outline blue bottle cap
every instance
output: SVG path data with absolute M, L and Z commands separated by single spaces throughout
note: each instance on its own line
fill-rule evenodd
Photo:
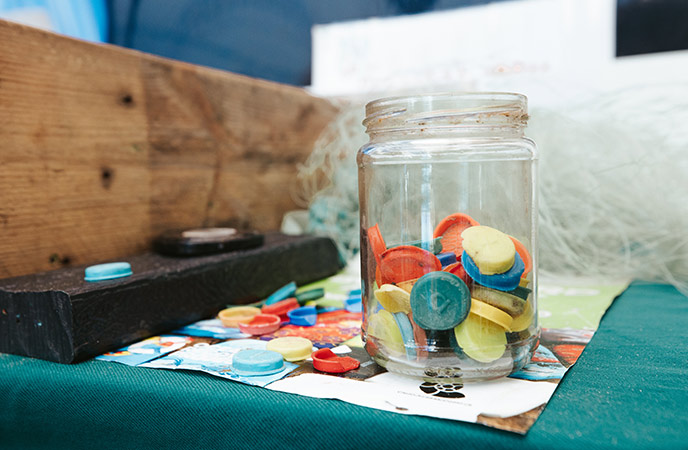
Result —
M 108 263 L 90 266 L 85 269 L 85 281 L 94 282 L 108 280 L 125 277 L 132 275 L 131 265 L 127 262 L 115 262 L 113 263 Z
M 294 296 L 296 292 L 297 286 L 293 281 L 282 287 L 273 293 L 265 300 L 265 304 L 268 305 L 276 303 L 280 301 Z
M 317 311 L 315 306 L 305 306 L 289 311 L 287 314 L 290 320 L 291 324 L 299 326 L 312 326 L 316 324 L 317 320 Z
M 414 337 L 413 328 L 407 314 L 400 312 L 392 314 L 400 331 L 406 352 L 407 358 L 412 361 L 415 361 L 416 357 L 416 345 Z
M 446 253 L 441 253 L 437 255 L 437 256 L 440 261 L 442 265 L 442 267 L 445 267 L 451 264 L 453 264 L 457 262 L 457 258 L 455 253 L 453 252 L 444 252 Z
M 460 277 L 448 272 L 436 271 L 422 276 L 413 286 L 410 296 L 410 302 L 414 320 L 418 326 L 426 330 L 448 330 L 455 327 L 467 317 L 470 310 L 471 302 L 470 290 Z
M 341 307 L 323 307 L 315 305 L 316 307 L 316 311 L 319 315 L 320 314 L 331 312 L 338 311 L 342 309 Z
M 362 301 L 361 297 L 350 297 L 344 300 L 345 309 L 349 312 L 354 313 L 362 313 Z
M 284 367 L 283 357 L 280 353 L 267 350 L 247 349 L 240 351 L 233 356 L 232 361 L 232 369 L 235 374 L 242 376 L 260 376 L 273 374 L 281 371 Z
M 477 266 L 470 256 L 464 251 L 461 257 L 461 261 L 464 269 L 469 276 L 477 283 L 486 287 L 503 291 L 512 291 L 518 287 L 523 273 L 525 269 L 525 264 L 517 251 L 515 257 L 515 261 L 513 265 L 507 272 L 491 275 L 485 275 L 480 272 Z

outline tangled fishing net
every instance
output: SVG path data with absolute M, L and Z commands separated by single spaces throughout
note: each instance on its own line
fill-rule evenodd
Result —
M 526 134 L 537 142 L 540 156 L 539 179 L 539 267 L 542 272 L 554 274 L 633 278 L 671 283 L 684 293 L 688 293 L 688 125 L 688 83 L 675 85 L 648 86 L 610 93 L 583 101 L 564 110 L 553 111 L 534 107 Z M 302 187 L 300 201 L 309 208 L 309 232 L 331 236 L 336 241 L 343 256 L 348 259 L 358 250 L 359 241 L 356 151 L 368 140 L 363 125 L 364 109 L 362 105 L 340 105 L 342 112 L 320 137 L 311 156 L 298 171 Z

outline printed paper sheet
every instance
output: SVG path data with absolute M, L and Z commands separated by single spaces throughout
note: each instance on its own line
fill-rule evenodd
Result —
M 287 325 L 269 335 L 253 337 L 241 333 L 238 329 L 224 328 L 218 319 L 203 320 L 162 336 L 153 337 L 114 352 L 103 355 L 96 359 L 150 368 L 198 370 L 220 377 L 273 390 L 315 397 L 337 399 L 359 405 L 402 414 L 420 415 L 475 423 L 523 434 L 527 432 L 554 393 L 559 382 L 566 372 L 576 361 L 593 335 L 602 316 L 615 297 L 627 287 L 629 281 L 601 281 L 572 279 L 540 280 L 538 304 L 542 334 L 540 344 L 531 362 L 522 370 L 506 378 L 489 382 L 461 384 L 438 384 L 390 373 L 372 361 L 363 348 L 360 336 L 361 314 L 340 310 L 320 314 L 314 327 Z M 242 377 L 232 372 L 232 356 L 242 349 L 264 349 L 268 340 L 283 336 L 301 336 L 310 339 L 316 348 L 330 348 L 337 353 L 354 357 L 361 362 L 360 368 L 341 375 L 328 375 L 315 370 L 310 360 L 297 363 L 286 363 L 282 372 L 266 376 Z M 326 300 L 341 300 L 360 285 L 357 262 L 352 262 L 340 274 L 299 289 L 325 288 Z

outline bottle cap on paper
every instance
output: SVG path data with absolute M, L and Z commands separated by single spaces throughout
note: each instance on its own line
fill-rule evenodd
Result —
M 312 352 L 313 346 L 312 342 L 308 339 L 302 337 L 292 336 L 275 338 L 267 343 L 267 350 L 278 352 L 283 356 L 285 360 L 291 362 L 304 360 L 308 358 Z
M 291 324 L 299 326 L 312 326 L 316 324 L 317 320 L 317 312 L 316 307 L 312 306 L 305 306 L 289 311 L 287 314 L 290 320 Z
M 313 365 L 316 370 L 328 373 L 342 373 L 356 369 L 360 366 L 360 362 L 352 357 L 344 356 L 344 357 L 336 355 L 330 348 L 323 348 L 312 353 Z
M 279 329 L 281 323 L 281 319 L 278 315 L 261 313 L 256 315 L 247 323 L 239 323 L 238 325 L 241 332 L 252 335 L 261 335 L 271 333 Z
M 222 321 L 223 326 L 233 328 L 238 328 L 239 323 L 249 323 L 255 316 L 261 312 L 260 308 L 248 306 L 237 306 L 235 307 L 227 308 L 219 312 L 218 317 Z
M 261 376 L 273 374 L 281 371 L 284 367 L 284 362 L 281 354 L 273 351 L 265 350 L 248 349 L 240 351 L 233 356 L 232 361 L 232 368 L 234 373 L 241 376 Z

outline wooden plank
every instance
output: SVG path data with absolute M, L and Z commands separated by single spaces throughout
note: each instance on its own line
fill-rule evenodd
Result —
M 292 281 L 302 285 L 333 275 L 341 269 L 337 248 L 330 238 L 309 236 L 288 236 L 278 233 L 267 233 L 263 245 L 255 248 L 198 257 L 171 257 L 149 253 L 128 257 L 133 273 L 130 277 L 98 282 L 84 282 L 84 267 L 70 267 L 47 272 L 0 280 L 0 352 L 18 354 L 64 363 L 80 361 L 160 333 L 169 332 L 184 325 L 213 316 L 228 304 L 247 304 L 266 297 L 280 287 Z
M 91 44 L 0 20 L 0 228 L 0 278 L 120 257 L 145 251 L 154 235 L 166 228 L 221 225 L 240 225 L 261 230 L 277 229 L 284 212 L 295 207 L 290 195 L 295 183 L 296 166 L 307 158 L 318 135 L 336 113 L 336 107 L 297 88 L 160 58 L 112 46 Z

